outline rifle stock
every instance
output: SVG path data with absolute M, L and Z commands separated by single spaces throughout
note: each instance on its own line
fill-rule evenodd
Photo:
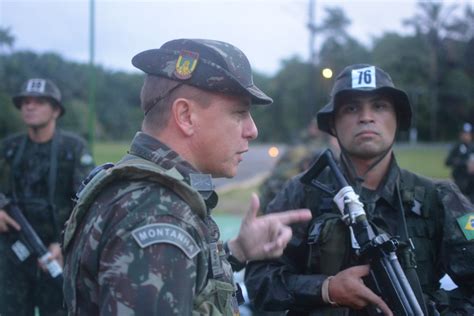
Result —
M 371 266 L 371 272 L 364 282 L 386 302 L 396 316 L 420 316 L 424 314 L 411 286 L 398 260 L 396 253 L 398 246 L 398 239 L 390 238 L 385 234 L 376 235 L 368 221 L 362 204 L 359 200 L 352 187 L 350 187 L 342 172 L 337 165 L 331 151 L 327 149 L 301 179 L 301 182 L 330 193 L 325 185 L 317 181 L 318 175 L 328 166 L 334 174 L 340 189 L 334 200 L 341 212 L 344 222 L 348 225 L 352 232 L 351 236 L 355 239 L 352 244 L 358 244 L 361 248 L 355 249 L 357 254 Z M 370 316 L 383 315 L 374 306 L 368 309 Z

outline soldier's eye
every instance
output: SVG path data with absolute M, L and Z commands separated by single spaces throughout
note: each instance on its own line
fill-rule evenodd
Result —
M 341 108 L 341 112 L 344 113 L 351 113 L 356 112 L 357 108 L 358 107 L 354 104 L 344 104 Z

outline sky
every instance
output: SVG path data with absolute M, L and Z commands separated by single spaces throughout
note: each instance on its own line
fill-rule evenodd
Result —
M 206 38 L 225 41 L 235 45 L 245 52 L 255 70 L 268 75 L 273 75 L 280 69 L 282 60 L 297 56 L 305 60 L 309 57 L 308 8 L 308 0 L 115 0 L 95 0 L 95 47 L 94 62 L 108 69 L 130 72 L 137 71 L 130 63 L 131 58 L 140 51 L 159 47 L 166 41 L 177 38 Z M 39 53 L 46 52 L 55 52 L 72 61 L 88 62 L 90 54 L 89 45 L 89 12 L 90 0 L 0 0 L 0 27 L 8 27 L 15 38 L 14 50 L 28 49 Z M 394 31 L 406 35 L 412 31 L 402 25 L 402 20 L 414 16 L 416 8 L 416 0 L 314 0 L 316 4 L 314 14 L 317 26 L 325 17 L 324 7 L 341 7 L 352 22 L 348 30 L 351 35 L 366 45 L 370 45 L 374 37 L 379 37 L 385 32 Z M 474 0 L 444 0 L 444 2 L 463 4 L 474 2 Z M 316 45 L 321 44 L 322 38 L 316 37 Z

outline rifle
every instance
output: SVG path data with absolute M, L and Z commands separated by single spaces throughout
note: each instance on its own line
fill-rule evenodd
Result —
M 300 182 L 322 190 L 327 193 L 334 195 L 334 191 L 324 184 L 316 180 L 319 174 L 328 166 L 334 174 L 340 189 L 333 199 L 342 214 L 342 219 L 349 228 L 351 236 L 352 245 L 357 255 L 370 264 L 370 272 L 367 278 L 367 285 L 384 300 L 396 316 L 420 316 L 424 314 L 411 286 L 398 260 L 396 253 L 399 243 L 397 239 L 384 234 L 376 235 L 373 229 L 368 222 L 364 208 L 357 195 L 347 181 L 336 163 L 331 150 L 327 149 L 303 176 Z M 370 315 L 383 315 L 376 307 L 369 307 L 368 311 Z
M 62 274 L 63 272 L 62 268 L 57 260 L 49 260 L 51 254 L 38 235 L 16 204 L 10 202 L 3 193 L 0 193 L 0 208 L 5 208 L 9 214 L 21 227 L 20 233 L 24 242 L 26 243 L 26 247 L 21 241 L 16 241 L 11 248 L 18 258 L 22 262 L 30 256 L 30 250 L 38 258 L 40 262 L 44 264 L 48 271 L 50 276 L 54 279 L 58 286 L 62 288 L 63 278 Z

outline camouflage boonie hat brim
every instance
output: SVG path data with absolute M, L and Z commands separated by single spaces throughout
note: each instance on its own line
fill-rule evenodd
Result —
M 61 94 L 59 89 L 51 80 L 39 78 L 34 78 L 27 81 L 22 85 L 20 93 L 12 97 L 12 101 L 19 110 L 21 106 L 21 102 L 24 97 L 43 97 L 48 99 L 55 105 L 59 107 L 61 111 L 60 116 L 61 116 L 65 113 L 65 109 L 61 102 Z
M 208 91 L 234 95 L 243 95 L 250 96 L 253 104 L 270 104 L 274 101 L 258 88 L 254 83 L 250 63 L 242 51 L 230 44 L 218 41 L 198 39 L 178 39 L 163 44 L 161 48 L 144 51 L 133 57 L 132 64 L 147 74 L 164 77 Z
M 403 91 L 396 88 L 390 76 L 384 71 L 378 67 L 366 64 L 357 64 L 346 67 L 336 78 L 331 94 L 331 101 L 318 111 L 317 116 L 317 120 L 319 129 L 333 135 L 331 131 L 334 111 L 337 101 L 341 96 L 355 92 L 379 93 L 383 95 L 389 95 L 394 101 L 395 109 L 397 113 L 398 127 L 401 130 L 408 130 L 411 124 L 412 112 L 410 103 L 407 94 Z

